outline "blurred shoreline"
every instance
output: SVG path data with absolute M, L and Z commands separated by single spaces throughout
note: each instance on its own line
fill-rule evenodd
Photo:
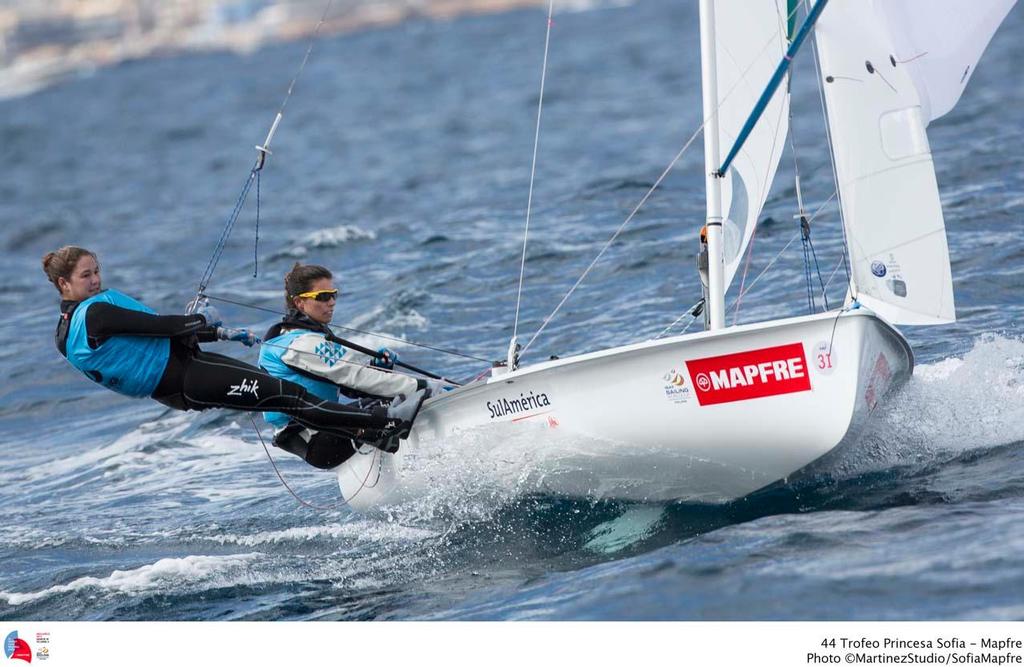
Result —
M 230 51 L 247 54 L 271 43 L 293 41 L 313 35 L 327 5 L 325 0 L 167 0 L 58 0 L 44 9 L 14 0 L 0 1 L 0 99 L 27 95 L 57 83 L 128 61 L 193 52 Z M 392 0 L 374 2 L 334 1 L 319 33 L 324 36 L 394 25 L 416 17 L 443 21 L 460 15 L 497 13 L 543 4 L 543 0 Z

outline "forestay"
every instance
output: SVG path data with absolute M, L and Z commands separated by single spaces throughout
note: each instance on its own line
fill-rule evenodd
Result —
M 732 146 L 788 46 L 787 34 L 790 15 L 787 0 L 728 0 L 716 2 L 715 23 L 719 134 L 720 146 Z M 742 260 L 767 196 L 783 151 L 788 124 L 789 93 L 784 85 L 775 93 L 722 182 L 724 262 L 725 266 L 724 285 L 727 290 Z

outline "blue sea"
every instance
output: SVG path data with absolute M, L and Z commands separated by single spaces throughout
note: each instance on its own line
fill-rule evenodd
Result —
M 726 505 L 626 503 L 525 494 L 512 483 L 524 464 L 512 456 L 490 469 L 447 469 L 427 501 L 377 517 L 357 516 L 340 501 L 336 478 L 272 449 L 278 469 L 306 507 L 282 486 L 247 416 L 227 412 L 181 413 L 103 391 L 69 368 L 52 343 L 59 298 L 39 269 L 42 254 L 65 244 L 85 245 L 100 254 L 105 285 L 133 294 L 163 313 L 182 312 L 197 286 L 307 44 L 274 44 L 250 54 L 205 53 L 131 61 L 0 103 L 0 366 L 0 508 L 0 620 L 1024 619 L 1024 191 L 1024 9 L 1016 7 L 993 40 L 957 109 L 928 128 L 946 217 L 957 303 L 957 324 L 903 330 L 916 351 L 916 373 L 830 471 Z M 357 341 L 394 348 L 410 363 L 460 378 L 504 357 L 514 320 L 546 21 L 541 8 L 445 20 L 422 19 L 318 40 L 287 107 L 257 192 L 254 186 L 209 286 L 210 294 L 266 309 L 218 304 L 229 324 L 265 329 L 282 305 L 282 275 L 297 261 L 325 264 L 336 272 L 342 291 L 335 322 L 359 330 Z M 554 16 L 519 335 L 532 335 L 702 121 L 696 2 L 575 3 Z M 698 139 L 525 356 L 525 363 L 647 339 L 661 332 L 700 297 L 694 259 L 704 208 L 703 160 Z M 795 220 L 794 160 L 787 151 L 756 238 L 746 284 L 770 266 L 728 321 L 755 321 L 807 312 L 804 265 Z M 793 129 L 804 193 L 811 211 L 831 197 L 834 186 L 809 50 L 795 64 Z M 813 241 L 823 276 L 842 271 L 839 211 L 829 203 L 814 223 Z M 256 351 L 218 343 L 214 349 L 254 361 Z M 842 300 L 845 278 L 828 287 L 832 307 Z M 622 419 L 630 419 L 630 396 L 622 395 Z

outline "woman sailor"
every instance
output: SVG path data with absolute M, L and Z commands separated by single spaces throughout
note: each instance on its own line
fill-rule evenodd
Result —
M 286 316 L 266 333 L 259 360 L 260 367 L 276 377 L 302 385 L 312 394 L 326 400 L 338 400 L 339 394 L 354 400 L 352 404 L 366 409 L 398 396 L 426 395 L 444 386 L 439 382 L 412 377 L 393 370 L 397 355 L 385 348 L 381 348 L 376 359 L 352 349 L 334 335 L 329 327 L 337 303 L 338 289 L 334 286 L 332 273 L 324 266 L 295 264 L 284 279 Z M 357 450 L 353 438 L 319 430 L 278 411 L 269 411 L 264 414 L 266 420 L 279 429 L 274 438 L 274 445 L 299 456 L 317 468 L 332 468 L 347 460 Z M 355 440 L 364 440 L 365 434 L 355 434 Z
M 218 340 L 235 340 L 251 347 L 258 340 L 248 330 L 223 328 L 214 308 L 207 306 L 190 315 L 159 315 L 145 305 L 120 291 L 102 289 L 99 264 L 95 253 L 80 247 L 66 246 L 43 257 L 43 270 L 61 295 L 60 315 L 55 336 L 57 348 L 70 364 L 93 381 L 113 391 L 131 397 L 149 397 L 177 410 L 203 410 L 216 407 L 247 411 L 275 410 L 313 428 L 347 433 L 357 429 L 374 429 L 382 434 L 380 446 L 394 448 L 398 438 L 407 434 L 418 403 L 414 400 L 372 410 L 330 401 L 309 393 L 304 386 L 275 377 L 239 360 L 201 350 L 198 343 Z

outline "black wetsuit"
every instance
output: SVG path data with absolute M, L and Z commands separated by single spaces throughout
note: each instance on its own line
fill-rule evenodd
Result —
M 92 303 L 86 313 L 85 323 L 89 347 L 96 349 L 113 336 L 144 336 L 170 339 L 170 358 L 152 397 L 163 404 L 178 410 L 224 408 L 253 412 L 272 411 L 285 413 L 308 428 L 348 435 L 361 429 L 389 430 L 398 426 L 395 420 L 388 418 L 386 408 L 365 409 L 320 399 L 298 384 L 277 378 L 252 365 L 223 355 L 202 351 L 197 343 L 216 340 L 216 328 L 207 325 L 202 315 L 156 315 L 124 308 L 106 303 Z M 55 338 L 58 350 L 66 357 L 69 323 L 79 302 L 63 301 Z

